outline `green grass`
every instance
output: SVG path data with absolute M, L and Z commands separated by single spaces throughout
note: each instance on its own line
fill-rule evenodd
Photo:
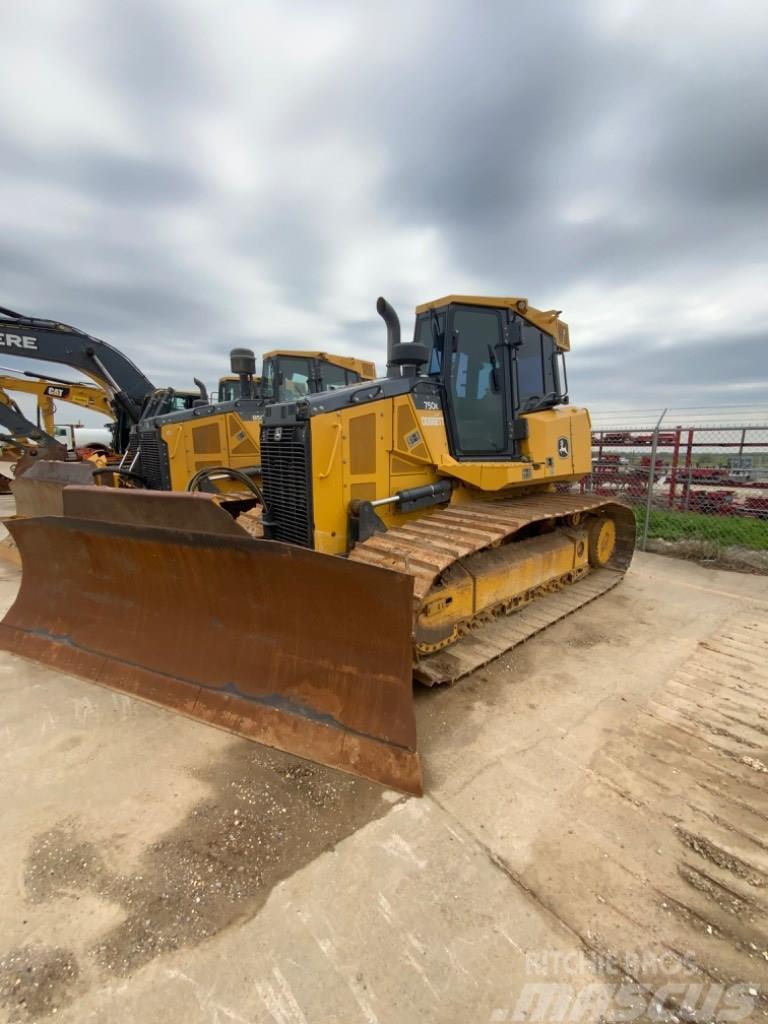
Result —
M 714 516 L 692 513 L 652 510 L 649 527 L 648 537 L 672 541 L 686 539 L 706 540 L 721 546 L 738 546 L 754 550 L 768 550 L 768 520 L 737 517 Z M 645 518 L 645 508 L 637 508 L 636 512 L 638 536 L 641 539 Z

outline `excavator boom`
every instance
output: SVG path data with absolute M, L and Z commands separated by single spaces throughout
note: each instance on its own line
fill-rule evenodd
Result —
M 137 417 L 145 399 L 154 390 L 154 386 L 132 361 L 116 348 L 74 327 L 52 320 L 25 316 L 0 308 L 0 350 L 4 357 L 13 356 L 65 365 L 84 373 L 101 386 L 116 392 Z
M 107 393 L 96 384 L 73 382 L 51 378 L 25 371 L 24 376 L 9 374 L 0 374 L 0 404 L 18 414 L 22 418 L 12 420 L 8 417 L 3 418 L 3 410 L 0 408 L 0 426 L 5 426 L 12 436 L 27 438 L 50 445 L 58 443 L 54 437 L 55 424 L 54 419 L 56 401 L 63 401 L 81 408 L 100 413 L 109 418 L 113 417 L 113 410 Z M 42 429 L 25 418 L 9 391 L 32 395 L 36 398 L 39 418 L 42 422 Z

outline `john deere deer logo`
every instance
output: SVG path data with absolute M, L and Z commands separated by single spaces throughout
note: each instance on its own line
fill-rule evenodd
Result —
M 560 458 L 569 458 L 569 443 L 568 438 L 564 437 L 560 437 L 558 440 L 557 445 L 558 454 Z

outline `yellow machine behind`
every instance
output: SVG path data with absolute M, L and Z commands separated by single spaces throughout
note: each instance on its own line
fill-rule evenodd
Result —
M 0 645 L 259 741 L 414 793 L 422 790 L 412 698 L 412 679 L 428 684 L 454 682 L 617 584 L 627 567 L 634 547 L 634 518 L 625 505 L 574 491 L 572 485 L 590 471 L 590 414 L 568 404 L 564 362 L 570 336 L 557 311 L 539 311 L 520 298 L 447 297 L 418 307 L 413 342 L 401 344 L 397 316 L 383 299 L 377 304 L 388 330 L 388 377 L 279 401 L 261 409 L 259 494 L 232 485 L 218 493 L 170 494 L 73 487 L 64 490 L 64 516 L 16 521 L 10 525 L 25 562 L 21 593 L 0 627 Z M 237 445 L 253 444 L 256 403 L 240 400 L 238 410 L 224 410 L 178 429 L 171 416 L 151 425 L 153 467 L 159 476 L 189 471 L 189 435 L 196 460 L 237 457 Z M 211 452 L 205 452 L 196 431 L 207 430 Z M 60 569 L 54 586 L 48 569 L 54 556 Z
M 67 455 L 65 446 L 59 442 L 55 422 L 56 401 L 63 401 L 83 409 L 100 413 L 111 419 L 113 413 L 108 396 L 103 389 L 94 384 L 62 381 L 29 373 L 25 377 L 9 374 L 0 374 L 0 404 L 18 413 L 22 424 L 31 425 L 23 415 L 11 393 L 18 392 L 34 396 L 36 400 L 38 421 L 48 440 L 57 442 L 46 451 L 45 445 L 38 442 L 30 444 L 28 436 L 14 436 L 12 429 L 0 446 L 4 455 L 16 461 L 13 472 L 17 479 L 33 465 L 41 453 L 50 458 L 65 459 Z M 10 493 L 13 480 L 0 473 L 0 493 Z M 0 558 L 16 548 L 5 539 L 0 545 Z M 105 445 L 92 445 L 94 459 L 105 451 Z M 18 564 L 18 559 L 12 554 L 11 560 Z M 23 510 L 24 502 L 23 497 L 20 504 Z
M 38 410 L 43 429 L 51 436 L 55 431 L 55 401 L 64 401 L 84 409 L 102 414 L 109 419 L 113 414 L 108 396 L 103 389 L 94 384 L 50 380 L 45 378 L 27 379 L 13 375 L 0 375 L 0 401 L 4 404 L 13 404 L 13 400 L 7 392 L 20 392 L 35 396 Z
M 273 350 L 264 354 L 261 378 L 254 376 L 255 360 L 250 350 L 238 349 L 232 353 L 233 367 L 242 371 L 219 379 L 218 404 L 211 406 L 202 405 L 186 412 L 147 418 L 135 432 L 136 446 L 130 446 L 121 464 L 144 480 L 144 485 L 152 489 L 189 490 L 206 489 L 229 493 L 243 485 L 242 474 L 256 479 L 260 474 L 260 432 L 264 407 L 270 403 L 299 400 L 309 395 L 330 391 L 375 378 L 375 365 L 368 361 L 319 351 Z M 156 454 L 157 447 L 167 455 L 159 466 Z
M 63 489 L 68 485 L 96 482 L 102 485 L 169 490 L 206 490 L 219 493 L 252 488 L 250 480 L 260 475 L 259 438 L 263 408 L 267 403 L 346 386 L 376 377 L 373 362 L 316 351 L 274 350 L 264 355 L 264 369 L 270 386 L 255 376 L 255 356 L 250 349 L 237 349 L 232 352 L 233 364 L 240 372 L 220 378 L 215 404 L 210 404 L 204 386 L 197 380 L 198 391 L 179 391 L 171 388 L 155 389 L 147 398 L 140 420 L 131 430 L 123 456 L 104 465 L 87 467 L 68 461 L 63 445 L 42 443 L 29 447 L 13 484 L 18 514 L 26 516 L 60 514 Z M 7 378 L 10 386 L 36 395 L 49 442 L 56 431 L 53 421 L 54 397 L 113 416 L 112 400 L 106 389 L 95 385 Z M 1 389 L 4 378 L 0 377 L 0 401 L 14 407 L 12 399 Z M 171 454 L 169 459 L 157 460 L 158 445 Z M 0 546 L 0 555 L 15 552 L 14 544 Z

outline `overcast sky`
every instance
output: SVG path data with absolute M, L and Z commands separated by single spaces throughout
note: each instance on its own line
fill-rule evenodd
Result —
M 384 360 L 384 329 L 373 308 L 380 293 L 396 305 L 409 335 L 414 304 L 452 292 L 527 296 L 537 307 L 562 309 L 573 336 L 569 373 L 573 401 L 613 407 L 765 402 L 768 384 L 768 5 L 760 0 L 552 2 L 545 0 L 310 3 L 35 0 L 3 6 L 3 57 L 0 67 L 1 306 L 74 324 L 123 348 L 157 384 L 189 385 L 193 372 L 211 382 L 223 371 L 232 346 L 323 348 Z

